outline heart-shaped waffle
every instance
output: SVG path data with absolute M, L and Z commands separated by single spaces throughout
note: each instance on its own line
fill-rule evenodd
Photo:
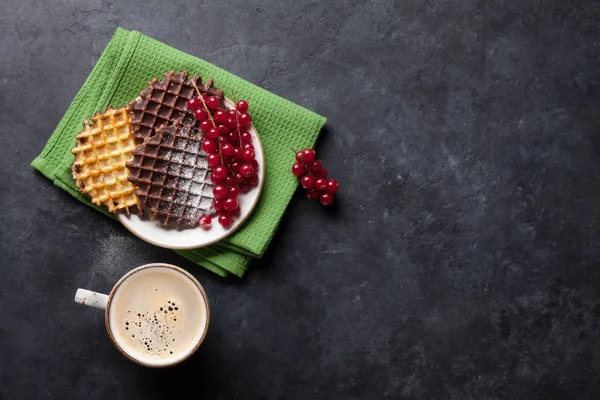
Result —
M 146 138 L 133 152 L 133 159 L 126 164 L 130 172 L 129 181 L 140 188 L 136 192 L 143 209 L 149 209 L 152 218 L 160 221 L 162 225 L 179 229 L 196 227 L 200 216 L 204 214 L 212 214 L 213 186 L 209 178 L 210 174 L 207 162 L 207 155 L 201 147 L 203 137 L 200 131 L 192 125 L 177 122 L 172 125 L 160 127 L 154 135 Z

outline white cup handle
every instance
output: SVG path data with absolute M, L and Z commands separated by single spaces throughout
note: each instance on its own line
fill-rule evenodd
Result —
M 109 296 L 103 294 L 88 290 L 79 288 L 75 295 L 74 301 L 77 303 L 101 309 L 106 309 L 107 304 Z

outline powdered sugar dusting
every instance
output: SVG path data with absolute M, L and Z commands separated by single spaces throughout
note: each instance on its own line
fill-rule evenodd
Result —
M 171 156 L 170 160 L 172 163 L 183 164 L 184 157 L 184 153 L 182 152 L 176 151 L 178 152 L 173 152 L 172 156 Z
M 107 293 L 122 276 L 128 271 L 140 265 L 139 255 L 132 252 L 136 245 L 137 239 L 127 233 L 112 233 L 100 240 L 100 244 L 94 250 L 92 254 L 93 264 L 89 267 L 88 278 L 86 284 L 86 288 Z
M 158 149 L 155 154 L 147 154 L 141 153 L 134 156 L 134 160 L 144 168 L 151 170 L 155 174 L 149 179 L 141 179 L 141 173 L 130 179 L 141 186 L 146 185 L 148 193 L 152 193 L 156 187 L 169 189 L 158 193 L 159 206 L 153 205 L 152 211 L 153 217 L 157 219 L 164 225 L 170 225 L 179 229 L 191 227 L 195 227 L 199 216 L 204 212 L 212 212 L 211 202 L 214 197 L 212 190 L 213 184 L 207 180 L 209 176 L 207 156 L 200 146 L 201 135 L 199 135 L 197 129 L 190 126 L 175 124 L 165 128 L 150 139 Z M 153 162 L 151 166 L 145 167 L 144 163 L 145 159 L 151 159 L 160 163 Z M 159 171 L 167 173 L 164 180 L 156 179 Z M 209 198 L 210 202 L 201 200 L 200 196 Z M 178 207 L 173 211 L 173 206 L 182 206 L 182 208 Z M 169 152 L 169 158 L 164 155 Z M 143 200 L 142 208 L 146 206 Z M 174 196 L 172 190 L 175 189 Z

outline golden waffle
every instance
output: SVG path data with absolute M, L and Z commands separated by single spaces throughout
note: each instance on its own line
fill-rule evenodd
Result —
M 149 209 L 153 219 L 157 219 L 165 226 L 174 227 L 178 229 L 196 227 L 201 214 L 212 214 L 213 189 L 214 185 L 210 181 L 210 176 L 206 153 L 201 149 L 202 135 L 198 129 L 191 125 L 177 123 L 159 128 L 153 136 L 149 137 L 133 151 L 133 160 L 128 162 L 127 166 L 131 172 L 129 180 L 139 187 L 137 193 L 143 209 Z
M 128 180 L 129 172 L 125 163 L 133 158 L 132 154 L 135 144 L 130 130 L 131 122 L 126 105 L 116 109 L 110 106 L 102 113 L 98 112 L 92 116 L 91 121 L 85 120 L 83 124 L 84 128 L 77 136 L 77 145 L 72 151 L 75 155 L 72 173 L 80 192 L 89 196 L 94 204 L 99 206 L 103 204 L 112 212 L 139 213 L 140 207 L 139 200 L 135 193 L 137 188 Z

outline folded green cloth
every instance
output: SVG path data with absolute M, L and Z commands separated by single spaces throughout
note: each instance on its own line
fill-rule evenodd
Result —
M 326 119 L 246 81 L 209 63 L 161 43 L 139 33 L 118 28 L 86 81 L 61 120 L 42 152 L 31 165 L 67 192 L 88 205 L 108 215 L 107 209 L 94 206 L 87 197 L 78 192 L 71 174 L 73 158 L 71 151 L 76 142 L 75 136 L 81 129 L 83 120 L 90 117 L 95 111 L 102 111 L 109 105 L 118 106 L 126 104 L 143 90 L 149 80 L 171 70 L 179 71 L 186 70 L 206 78 L 213 77 L 216 86 L 224 89 L 227 94 L 233 89 L 237 98 L 246 99 L 250 105 L 250 112 L 262 142 L 266 161 L 264 184 L 259 202 L 250 218 L 234 233 L 220 243 L 200 249 L 177 251 L 181 255 L 222 276 L 230 275 L 243 276 L 251 259 L 263 255 L 297 186 L 297 179 L 289 172 L 294 157 L 289 148 L 312 147 Z

